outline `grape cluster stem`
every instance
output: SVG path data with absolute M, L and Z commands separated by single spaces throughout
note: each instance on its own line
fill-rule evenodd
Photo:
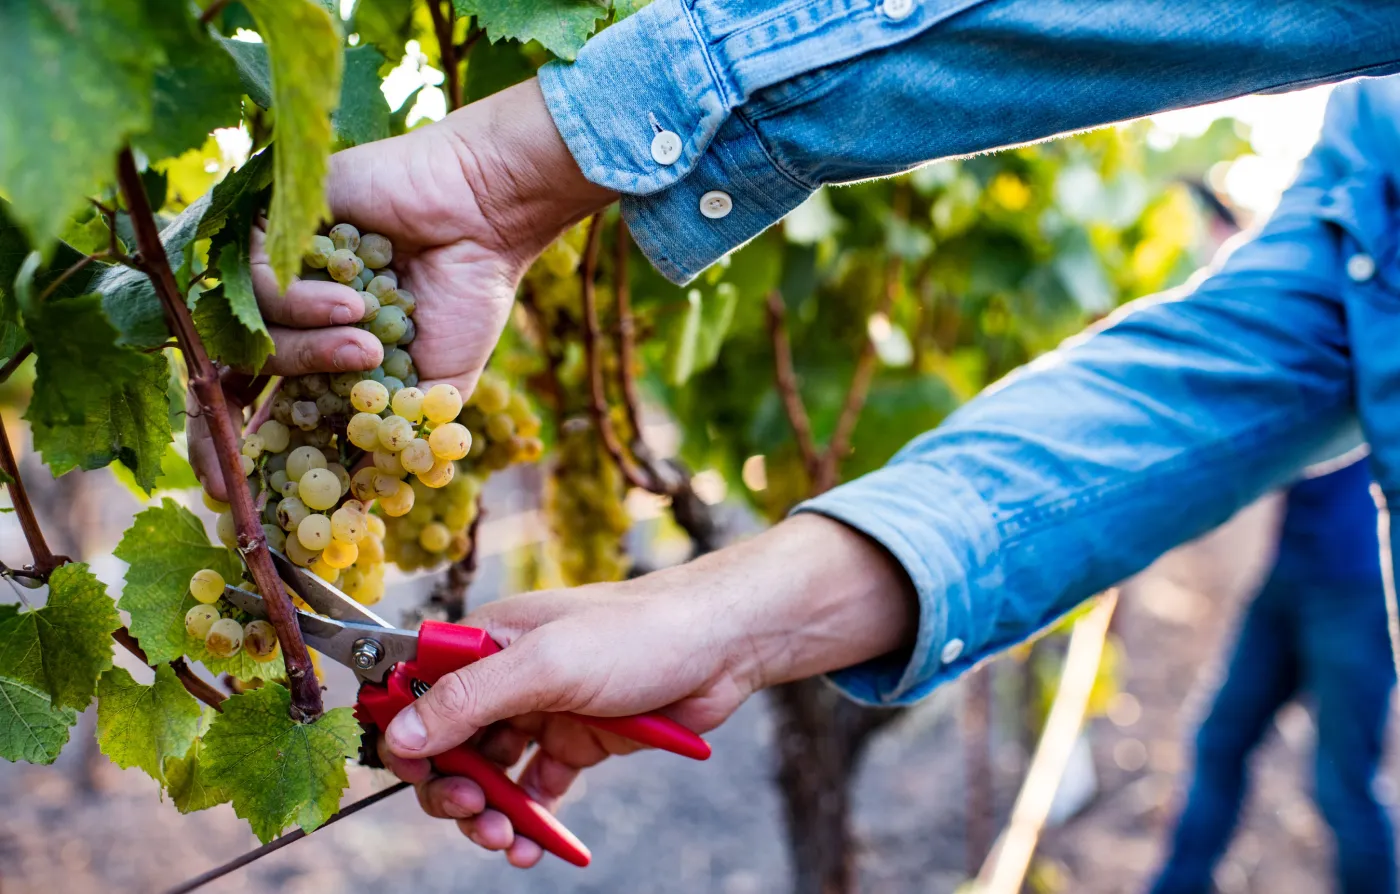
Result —
M 178 341 L 189 372 L 189 386 L 209 427 L 223 479 L 229 483 L 227 496 L 236 523 L 239 547 L 254 581 L 267 606 L 268 619 L 276 630 L 283 651 L 291 700 L 291 717 L 298 722 L 312 722 L 324 713 L 320 686 L 295 617 L 294 609 L 275 570 L 251 495 L 243 484 L 238 435 L 227 412 L 219 373 L 204 349 L 170 267 L 132 152 L 127 147 L 118 155 L 118 182 L 134 227 L 139 253 L 139 267 L 150 279 L 161 302 L 168 325 Z

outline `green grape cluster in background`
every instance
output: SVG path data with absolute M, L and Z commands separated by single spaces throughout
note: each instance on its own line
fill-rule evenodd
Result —
M 624 484 L 621 473 L 608 455 L 589 419 L 574 416 L 561 425 L 553 463 L 545 491 L 545 510 L 554 539 L 554 554 L 563 582 L 570 586 L 623 579 L 630 566 L 624 547 L 624 537 L 632 525 L 624 503 Z

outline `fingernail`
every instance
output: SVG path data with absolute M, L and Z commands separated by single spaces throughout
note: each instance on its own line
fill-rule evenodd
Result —
M 362 348 L 354 344 L 346 344 L 336 349 L 333 356 L 333 362 L 338 370 L 358 369 L 364 365 L 365 354 Z
M 427 738 L 426 729 L 416 709 L 411 706 L 404 709 L 391 723 L 386 733 L 394 750 L 418 751 L 425 746 Z
M 346 325 L 354 321 L 356 317 L 352 310 L 348 306 L 342 305 L 338 305 L 332 311 L 330 317 L 332 324 L 337 325 Z

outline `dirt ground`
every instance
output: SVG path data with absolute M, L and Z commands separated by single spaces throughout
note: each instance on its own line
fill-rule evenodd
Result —
M 449 824 L 425 818 L 405 792 L 206 888 L 210 891 L 290 894 L 351 891 L 494 894 L 649 894 L 776 894 L 786 889 L 786 857 L 768 747 L 772 727 L 765 702 L 757 698 L 711 737 L 716 757 L 702 765 L 665 755 L 641 755 L 590 772 L 563 810 L 563 819 L 594 849 L 595 865 L 582 871 L 554 861 L 525 874 L 470 846 Z M 1151 876 L 1187 760 L 1190 731 L 1214 687 L 1234 621 L 1267 554 L 1271 509 L 1265 505 L 1210 541 L 1173 558 L 1128 588 L 1115 625 L 1129 655 L 1125 698 L 1089 728 L 1100 794 L 1075 818 L 1046 834 L 1042 862 L 1074 894 L 1141 891 Z M 138 771 L 120 771 L 90 748 L 92 716 L 85 717 L 55 767 L 0 764 L 0 894 L 144 894 L 163 890 L 257 844 L 227 805 L 184 818 L 162 802 L 155 784 Z M 857 784 L 855 826 L 861 846 L 861 890 L 867 894 L 950 894 L 963 877 L 963 762 L 956 719 L 962 693 L 953 685 L 913 711 L 874 743 Z M 1306 794 L 1312 724 L 1303 711 L 1289 710 L 1255 763 L 1255 781 L 1245 821 L 1218 879 L 1223 894 L 1315 894 L 1326 890 L 1327 836 Z M 1005 743 L 997 749 L 1000 808 L 1009 806 L 1024 756 Z M 355 767 L 347 802 L 389 784 L 382 774 Z M 0 516 L 0 559 L 22 549 L 8 516 Z M 419 599 L 421 584 L 404 586 L 393 594 L 388 617 Z M 353 688 L 347 673 L 329 680 L 332 704 L 348 703 Z M 94 561 L 100 577 L 120 580 L 120 562 Z M 110 543 L 87 543 L 89 556 L 110 553 Z M 1381 790 L 1394 792 L 1392 770 Z M 1258 557 L 1241 566 L 1239 555 Z

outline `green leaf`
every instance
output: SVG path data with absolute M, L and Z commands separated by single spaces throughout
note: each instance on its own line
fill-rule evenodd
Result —
M 113 553 L 128 564 L 124 589 L 118 607 L 131 615 L 130 632 L 139 640 L 151 663 L 164 663 L 184 655 L 200 662 L 213 673 L 228 673 L 241 680 L 276 679 L 286 675 L 281 657 L 265 662 L 257 662 L 241 651 L 232 658 L 216 658 L 201 643 L 190 638 L 184 628 L 184 616 L 196 602 L 187 587 L 195 571 L 211 567 L 231 583 L 241 579 L 243 567 L 235 551 L 211 543 L 199 518 L 167 497 L 161 503 L 138 514 Z
M 185 757 L 170 757 L 166 759 L 164 768 L 167 791 L 180 814 L 187 814 L 212 807 L 229 800 L 229 796 L 222 790 L 210 784 L 207 778 L 207 770 L 202 760 L 203 738 L 196 738 Z
M 739 290 L 732 284 L 726 282 L 718 285 L 713 294 L 703 299 L 701 305 L 701 315 L 695 351 L 694 368 L 696 372 L 707 369 L 714 364 L 733 321 L 739 298 Z
M 15 217 L 36 244 L 43 246 L 57 235 L 68 215 L 112 177 L 115 156 L 130 134 L 144 132 L 151 120 L 153 70 L 165 59 L 151 5 L 140 0 L 67 0 L 39 3 L 14 2 L 0 5 L 0 82 L 5 85 L 6 101 L 0 105 L 0 191 L 13 202 Z
M 31 253 L 29 242 L 13 219 L 10 204 L 0 198 L 0 364 L 8 361 L 29 339 L 23 327 L 19 301 L 15 292 L 15 283 L 22 267 Z M 52 256 L 46 269 L 35 274 L 33 285 L 41 290 L 47 289 L 58 276 L 81 258 L 82 254 L 61 241 L 52 251 Z M 64 297 L 86 293 L 89 282 L 100 265 L 92 265 L 68 278 L 54 290 L 54 297 Z
M 271 185 L 274 178 L 273 149 L 269 148 L 248 160 L 242 167 L 230 173 L 212 189 L 207 204 L 201 210 L 198 226 L 194 238 L 200 239 L 213 237 L 221 232 L 226 224 L 250 208 L 256 209 L 261 192 Z
M 294 822 L 308 832 L 317 828 L 337 810 L 341 793 L 348 783 L 345 761 L 358 753 L 361 730 L 349 708 L 335 708 L 308 725 L 289 718 L 290 694 L 283 686 L 271 685 L 230 697 L 204 737 L 201 761 L 207 782 L 229 794 L 236 814 L 249 821 L 253 831 L 263 843 L 269 841 Z
M 689 289 L 685 296 L 687 307 L 683 316 L 670 327 L 667 343 L 667 380 L 674 386 L 684 385 L 696 370 L 696 358 L 700 335 L 702 315 L 702 299 L 698 289 Z
M 8 760 L 47 764 L 54 762 L 69 736 L 69 730 L 77 721 L 77 711 L 54 708 L 49 697 L 38 689 L 8 678 L 0 677 L 0 756 Z
M 226 283 L 201 294 L 193 312 L 194 323 L 208 353 L 212 358 L 236 368 L 250 371 L 260 369 L 266 358 L 273 353 L 274 345 L 260 319 L 257 331 L 250 331 L 232 310 L 228 296 L 229 287 Z
M 242 89 L 234 62 L 191 17 L 183 17 L 178 47 L 172 47 L 171 59 L 155 71 L 151 130 L 133 140 L 134 145 L 155 161 L 175 156 L 202 145 L 210 132 L 217 128 L 236 125 L 240 121 Z
M 355 7 L 352 30 L 360 34 L 362 42 L 374 45 L 382 51 L 389 62 L 396 64 L 403 58 L 407 41 L 413 37 L 414 0 L 359 0 Z
M 615 14 L 616 20 L 620 21 L 633 14 L 650 4 L 651 0 L 614 0 L 613 7 Z
M 527 56 L 523 45 L 513 41 L 492 42 L 479 39 L 469 51 L 466 86 L 466 101 L 473 102 L 533 77 L 538 67 L 536 63 Z
M 92 698 L 99 676 L 112 666 L 112 632 L 121 626 L 121 620 L 101 581 L 94 577 L 85 564 L 75 563 L 60 567 L 50 576 L 48 602 L 39 610 L 20 613 L 0 623 L 0 676 L 34 687 L 48 694 L 54 707 L 84 709 Z
M 244 90 L 251 99 L 259 106 L 265 109 L 272 107 L 271 76 L 269 60 L 266 46 L 260 43 L 219 37 L 219 41 L 233 61 Z
M 147 490 L 153 489 L 167 443 L 171 441 L 166 392 L 168 375 L 167 359 L 161 354 L 146 354 L 116 344 L 118 333 L 106 319 L 99 295 L 45 301 L 38 315 L 26 320 L 38 357 L 34 393 L 24 418 L 32 424 L 35 446 L 56 476 L 77 467 L 92 470 L 119 460 L 135 473 L 136 481 Z
M 184 687 L 170 665 L 162 663 L 155 667 L 155 678 L 151 686 L 139 684 L 125 668 L 115 667 L 103 674 L 98 687 L 96 738 L 101 752 L 119 766 L 125 768 L 138 767 L 162 784 L 166 783 L 165 766 L 168 758 L 183 758 L 189 752 L 198 732 L 201 715 L 201 705 Z
M 534 40 L 562 59 L 572 60 L 596 29 L 598 21 L 607 15 L 607 8 L 588 0 L 452 0 L 458 16 L 474 15 L 492 42 L 507 38 L 523 43 Z
M 379 70 L 386 58 L 374 46 L 362 45 L 345 50 L 344 56 L 344 73 L 338 105 L 332 119 L 336 137 L 342 145 L 353 146 L 389 137 L 390 110 L 382 89 Z
M 339 27 L 324 8 L 307 0 L 244 0 L 256 20 L 267 48 L 272 84 L 272 105 L 276 113 L 274 136 L 280 150 L 275 155 L 275 187 L 269 217 L 267 248 L 272 268 L 279 283 L 288 284 L 301 265 L 301 259 L 321 221 L 329 215 L 324 191 L 332 137 L 330 116 L 338 101 L 343 60 Z

